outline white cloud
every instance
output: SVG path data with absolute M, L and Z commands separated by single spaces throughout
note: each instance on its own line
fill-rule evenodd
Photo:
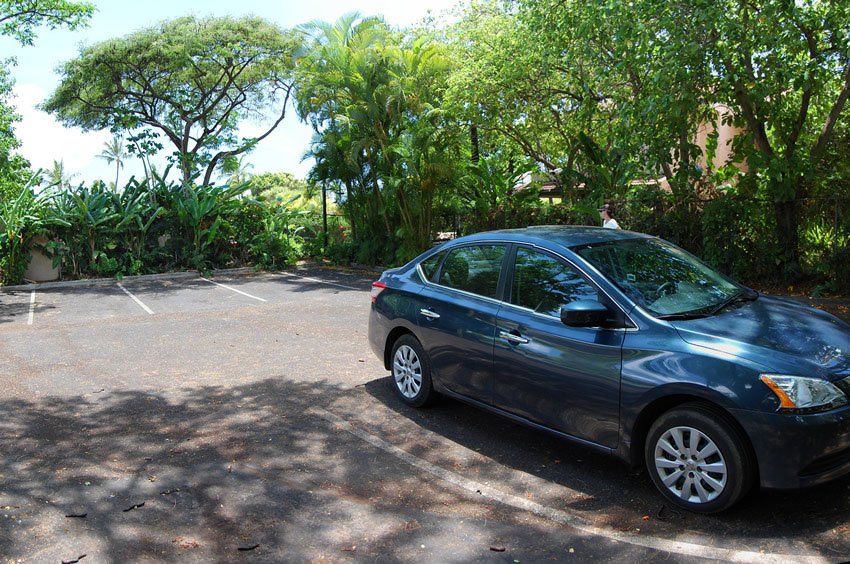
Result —
M 55 161 L 63 161 L 66 171 L 88 178 L 92 172 L 100 170 L 103 166 L 96 157 L 103 149 L 104 143 L 112 137 L 108 131 L 84 132 L 78 128 L 65 128 L 51 116 L 35 107 L 46 97 L 46 92 L 36 85 L 28 84 L 14 86 L 15 106 L 22 119 L 16 126 L 16 133 L 22 145 L 19 152 L 31 162 L 33 168 L 50 169 Z M 109 177 L 108 173 L 101 176 Z

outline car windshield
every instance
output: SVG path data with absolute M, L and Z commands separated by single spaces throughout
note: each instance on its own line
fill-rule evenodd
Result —
M 675 246 L 658 239 L 636 239 L 608 242 L 595 245 L 586 245 L 573 250 L 594 266 L 636 303 L 658 317 L 669 318 L 710 315 L 745 293 L 745 289 Z

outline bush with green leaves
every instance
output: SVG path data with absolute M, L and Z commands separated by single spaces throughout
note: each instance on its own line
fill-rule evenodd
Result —
M 290 263 L 297 258 L 301 243 L 292 214 L 285 206 L 269 206 L 245 197 L 241 187 L 215 186 L 185 186 L 168 182 L 155 175 L 150 184 L 131 179 L 121 191 L 115 192 L 99 182 L 89 186 L 83 185 L 55 192 L 51 198 L 53 214 L 64 222 L 52 230 L 53 248 L 60 250 L 66 268 L 65 275 L 76 278 L 95 276 L 123 276 L 192 268 L 202 270 L 250 265 L 271 268 Z
M 770 205 L 729 192 L 710 202 L 705 207 L 701 222 L 703 230 L 703 258 L 724 272 L 740 280 L 750 281 L 772 278 L 777 271 L 780 247 L 775 235 L 775 222 Z
M 4 285 L 17 284 L 22 282 L 30 259 L 33 240 L 37 235 L 44 234 L 50 226 L 65 225 L 64 220 L 52 211 L 50 195 L 36 195 L 32 188 L 38 175 L 33 175 L 29 182 L 19 187 L 17 193 L 10 191 L 0 202 L 0 275 Z

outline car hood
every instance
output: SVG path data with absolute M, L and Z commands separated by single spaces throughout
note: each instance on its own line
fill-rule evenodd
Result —
M 850 375 L 850 326 L 829 314 L 791 300 L 762 296 L 755 301 L 741 303 L 719 314 L 706 318 L 672 322 L 682 338 L 689 343 L 741 357 L 766 367 L 772 372 L 823 377 L 832 380 Z

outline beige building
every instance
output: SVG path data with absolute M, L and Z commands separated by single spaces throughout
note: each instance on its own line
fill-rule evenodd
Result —
M 734 164 L 740 171 L 747 172 L 748 168 L 746 162 L 734 162 L 732 152 L 732 140 L 738 135 L 745 134 L 744 128 L 738 127 L 731 123 L 733 114 L 731 109 L 721 103 L 714 106 L 717 116 L 715 123 L 704 123 L 699 126 L 694 144 L 701 148 L 702 155 L 698 163 L 705 169 L 707 168 L 706 151 L 708 137 L 716 130 L 718 135 L 716 153 L 710 167 L 713 171 L 729 164 Z

